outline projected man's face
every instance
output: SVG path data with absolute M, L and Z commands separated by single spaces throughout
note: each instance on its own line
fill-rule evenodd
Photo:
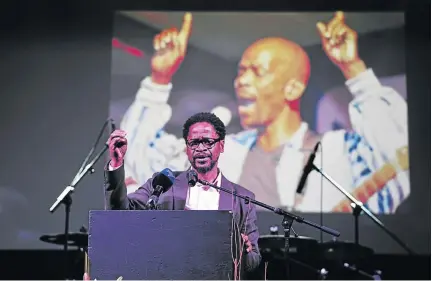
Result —
M 260 126 L 267 126 L 275 120 L 286 107 L 288 103 L 295 101 L 299 99 L 303 91 L 296 92 L 291 90 L 296 83 L 306 84 L 310 66 L 308 57 L 302 48 L 293 42 L 282 38 L 265 38 L 257 41 L 247 48 L 239 62 L 238 71 L 234 84 L 239 104 L 238 110 L 242 125 L 246 128 Z
M 264 48 L 264 46 L 252 46 L 245 51 L 239 64 L 237 76 L 235 80 L 235 88 L 239 104 L 238 108 L 242 126 L 246 128 L 262 125 L 266 125 L 277 116 L 284 106 L 284 98 L 282 92 L 285 80 L 278 74 L 277 67 L 274 59 L 275 53 L 270 50 Z
M 188 158 L 193 168 L 199 173 L 205 173 L 212 170 L 217 164 L 220 154 L 224 149 L 224 141 L 219 139 L 219 136 L 214 128 L 210 123 L 204 122 L 200 122 L 192 125 L 189 129 L 187 140 L 187 148 L 186 150 Z

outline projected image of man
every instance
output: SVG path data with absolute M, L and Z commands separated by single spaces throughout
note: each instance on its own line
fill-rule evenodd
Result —
M 237 76 L 233 79 L 237 98 L 239 103 L 238 110 L 244 131 L 225 137 L 225 153 L 220 157 L 219 166 L 229 180 L 248 187 L 254 192 L 259 200 L 272 205 L 308 212 L 350 211 L 349 205 L 339 191 L 317 173 L 310 173 L 305 187 L 298 195 L 296 191 L 298 182 L 305 164 L 313 148 L 318 141 L 322 144 L 314 163 L 360 200 L 375 213 L 394 213 L 397 208 L 409 195 L 407 108 L 405 100 L 391 88 L 385 87 L 379 82 L 372 69 L 367 67 L 358 52 L 357 33 L 345 23 L 345 15 L 338 11 L 328 23 L 317 23 L 317 34 L 321 39 L 323 51 L 346 79 L 346 85 L 354 98 L 348 107 L 353 131 L 340 130 L 328 132 L 322 135 L 315 133 L 303 119 L 300 112 L 301 99 L 308 84 L 310 73 L 310 63 L 308 55 L 301 46 L 285 38 L 264 38 L 256 41 L 245 50 L 239 63 Z M 164 31 L 154 38 L 155 53 L 152 59 L 152 75 L 144 79 L 133 104 L 129 107 L 120 127 L 133 133 L 129 140 L 134 154 L 126 158 L 125 168 L 131 192 L 137 187 L 136 183 L 163 168 L 186 169 L 189 165 L 183 141 L 163 130 L 171 115 L 171 108 L 167 103 L 172 87 L 171 81 L 185 57 L 189 37 L 192 31 L 192 14 L 186 13 L 181 30 L 170 29 Z

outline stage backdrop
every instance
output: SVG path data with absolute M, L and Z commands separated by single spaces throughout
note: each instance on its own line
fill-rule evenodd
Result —
M 313 171 L 309 176 L 305 188 L 298 194 L 297 187 L 305 162 L 315 144 L 321 142 L 315 164 L 377 215 L 404 217 L 409 214 L 406 199 L 415 191 L 410 188 L 408 152 L 407 95 L 405 76 L 404 13 L 195 13 L 134 11 L 117 13 L 115 19 L 112 56 L 112 84 L 110 114 L 128 135 L 129 148 L 125 164 L 128 192 L 132 192 L 155 172 L 167 167 L 176 170 L 184 170 L 190 167 L 184 152 L 185 143 L 182 137 L 182 127 L 187 118 L 197 112 L 211 111 L 220 117 L 227 127 L 225 151 L 220 159 L 220 169 L 227 178 L 253 191 L 259 201 L 296 212 L 337 229 L 343 233 L 342 239 L 352 239 L 354 226 L 349 203 L 340 191 L 318 173 Z M 380 248 L 395 247 L 366 217 L 361 222 L 361 242 Z M 261 210 L 259 224 L 262 233 L 266 234 L 270 225 L 280 225 L 281 218 Z M 290 126 L 292 135 L 280 139 L 276 147 L 261 146 L 261 138 L 283 135 Z M 316 230 L 301 226 L 301 235 L 320 237 Z M 161 83 L 157 76 L 162 74 L 171 78 Z M 274 121 L 283 114 L 286 122 Z M 284 101 L 280 107 L 274 100 Z M 290 95 L 298 95 L 292 99 L 284 98 Z M 323 218 L 316 213 L 326 213 Z
M 182 29 L 185 14 L 136 11 L 111 14 L 97 24 L 85 22 L 78 26 L 81 32 L 64 32 L 64 28 L 35 26 L 31 33 L 12 32 L 1 47 L 3 88 L 0 106 L 3 151 L 0 166 L 0 249 L 23 249 L 62 248 L 39 240 L 40 235 L 63 233 L 65 215 L 63 206 L 51 215 L 49 208 L 75 175 L 97 136 L 104 121 L 111 115 L 119 127 L 126 129 L 131 146 L 127 156 L 129 192 L 153 173 L 167 167 L 174 169 L 187 168 L 181 131 L 186 118 L 199 111 L 214 111 L 227 125 L 226 151 L 221 157 L 221 169 L 226 176 L 254 191 L 258 200 L 272 205 L 285 207 L 309 219 L 336 229 L 342 233 L 341 240 L 353 240 L 354 221 L 351 214 L 338 206 L 344 197 L 316 172 L 312 172 L 302 193 L 296 195 L 296 189 L 304 162 L 315 143 L 321 141 L 315 163 L 346 189 L 365 201 L 366 206 L 418 253 L 430 253 L 430 207 L 430 186 L 423 177 L 428 174 L 422 141 L 428 143 L 423 134 L 429 130 L 422 119 L 427 106 L 421 84 L 424 70 L 418 63 L 423 46 L 416 43 L 421 39 L 407 33 L 408 51 L 405 47 L 404 13 L 338 13 L 339 27 L 326 35 L 327 24 L 335 18 L 336 13 L 192 13 L 189 39 L 183 60 L 167 85 L 158 85 L 151 79 L 155 37 L 168 28 Z M 105 157 L 95 165 L 96 172 L 81 181 L 73 197 L 70 231 L 75 232 L 88 223 L 88 210 L 104 208 L 103 171 Z M 380 253 L 403 253 L 402 249 L 366 217 L 360 217 L 360 242 Z M 291 129 L 293 136 L 284 138 L 276 149 L 263 148 L 257 129 L 282 112 L 289 112 L 268 136 Z M 281 224 L 281 217 L 260 209 L 258 222 L 261 234 L 268 234 L 270 226 Z M 338 36 L 331 41 L 333 47 L 341 47 L 345 38 L 351 41 L 342 61 L 322 43 L 330 43 L 332 34 Z M 410 106 L 410 127 L 411 177 L 408 177 L 406 103 Z M 321 239 L 319 231 L 295 223 L 294 228 L 300 235 Z M 258 55 L 255 41 L 260 40 L 267 54 L 256 60 L 250 54 Z M 100 150 L 108 136 L 106 131 L 95 151 Z M 324 29 L 320 34 L 317 28 L 318 21 Z M 327 235 L 322 235 L 323 242 L 332 239 Z M 353 58 L 357 64 L 348 64 Z

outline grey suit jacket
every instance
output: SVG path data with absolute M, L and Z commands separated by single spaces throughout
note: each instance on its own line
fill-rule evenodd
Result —
M 243 255 L 245 258 L 243 263 L 245 271 L 251 271 L 255 269 L 259 266 L 261 259 L 258 244 L 259 232 L 256 224 L 257 218 L 255 205 L 251 203 L 246 204 L 244 200 L 236 197 L 235 196 L 233 205 L 233 195 L 220 191 L 219 210 L 232 210 L 237 224 L 240 229 L 246 229 L 246 233 L 252 245 L 252 251 Z M 138 189 L 134 193 L 128 194 L 125 183 L 125 174 L 123 166 L 113 171 L 109 171 L 105 168 L 105 182 L 107 202 L 110 209 L 115 210 L 145 210 L 145 204 L 153 192 L 152 181 L 155 175 L 151 178 Z M 158 203 L 158 209 L 165 210 L 184 210 L 188 191 L 187 172 L 180 172 L 177 176 L 173 185 L 168 191 L 160 195 Z M 248 190 L 238 185 L 231 182 L 222 175 L 221 186 L 229 190 L 235 191 L 239 194 L 254 199 L 255 195 Z

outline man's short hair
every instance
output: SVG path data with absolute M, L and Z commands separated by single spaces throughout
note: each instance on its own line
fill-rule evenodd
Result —
M 196 114 L 195 114 L 186 120 L 183 127 L 183 137 L 185 141 L 187 141 L 187 137 L 189 133 L 189 130 L 191 126 L 197 123 L 204 122 L 206 122 L 212 125 L 217 133 L 220 139 L 225 140 L 226 130 L 224 123 L 214 114 L 210 112 L 201 112 Z

